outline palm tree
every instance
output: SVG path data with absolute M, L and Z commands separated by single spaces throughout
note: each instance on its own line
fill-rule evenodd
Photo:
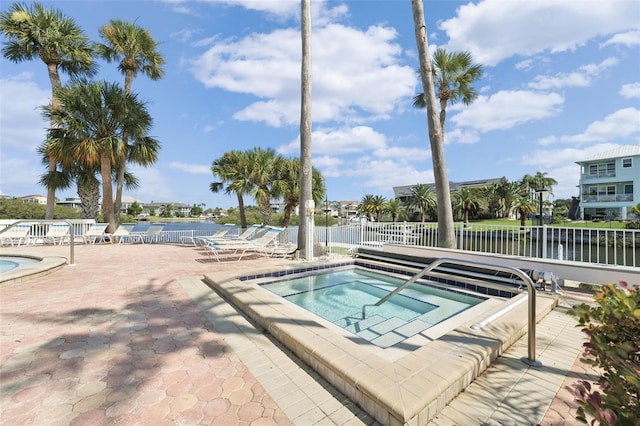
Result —
M 381 216 L 385 209 L 387 202 L 385 198 L 379 195 L 373 196 L 371 207 L 371 211 L 377 222 L 380 222 Z
M 438 246 L 444 248 L 456 248 L 450 190 L 445 161 L 443 127 L 438 116 L 436 99 L 434 91 L 433 76 L 430 62 L 428 58 L 428 47 L 426 27 L 422 0 L 412 0 L 412 12 L 420 65 L 420 70 L 427 113 L 430 145 L 431 150 L 437 201 L 438 217 Z
M 53 139 L 62 138 L 62 143 L 69 143 L 75 148 L 76 158 L 79 163 L 91 166 L 98 159 L 102 183 L 102 205 L 104 221 L 109 223 L 107 232 L 113 232 L 116 226 L 112 183 L 112 172 L 115 156 L 121 151 L 122 134 L 126 132 L 136 145 L 145 145 L 158 149 L 158 142 L 146 135 L 152 125 L 152 119 L 143 103 L 134 94 L 126 94 L 123 89 L 114 83 L 102 82 L 91 82 L 84 80 L 76 80 L 67 87 L 59 89 L 56 93 L 59 103 L 59 109 L 48 106 L 43 108 L 45 116 L 49 119 L 54 127 L 49 133 Z
M 396 222 L 396 220 L 402 218 L 406 218 L 406 211 L 400 200 L 395 198 L 388 201 L 385 208 L 385 212 L 391 215 L 392 222 Z
M 272 186 L 276 177 L 280 175 L 281 171 L 284 166 L 284 158 L 278 154 L 272 148 L 266 149 L 257 147 L 245 152 L 248 175 L 248 181 L 252 185 L 251 194 L 257 202 L 264 225 L 271 225 L 272 221 L 272 214 L 271 201 L 274 197 L 272 195 Z
M 520 225 L 524 228 L 526 224 L 526 220 L 528 215 L 536 211 L 536 202 L 532 199 L 528 193 L 524 193 L 519 196 L 514 202 L 518 215 L 520 219 Z
M 210 190 L 215 193 L 223 190 L 228 194 L 235 193 L 237 197 L 241 226 L 244 230 L 248 227 L 247 222 L 243 196 L 250 193 L 252 186 L 248 179 L 248 174 L 246 156 L 242 151 L 233 150 L 225 153 L 224 155 L 213 162 L 211 168 L 214 177 L 217 177 L 221 180 L 210 184 Z M 227 183 L 226 187 L 223 185 Z
M 311 111 L 312 74 L 311 61 L 311 27 L 310 0 L 301 0 L 301 42 L 302 46 L 301 59 L 301 106 L 300 129 L 300 198 L 301 208 L 298 238 L 298 248 L 304 257 L 312 256 L 312 248 L 306 247 L 312 232 L 305 219 L 306 215 L 306 204 L 312 200 L 312 178 L 311 141 L 312 134 Z
M 73 77 L 85 75 L 90 76 L 94 74 L 96 69 L 89 40 L 71 18 L 64 16 L 60 10 L 46 8 L 38 3 L 34 3 L 30 8 L 26 5 L 13 3 L 8 11 L 0 13 L 0 30 L 8 40 L 2 50 L 4 57 L 13 62 L 18 63 L 39 57 L 46 65 L 52 90 L 51 108 L 58 108 L 59 104 L 55 95 L 57 90 L 62 87 L 59 70 Z M 50 219 L 54 218 L 55 195 L 56 188 L 64 187 L 64 178 L 57 172 L 57 164 L 54 158 L 48 157 L 46 147 L 41 151 L 45 153 L 48 165 L 48 172 L 40 182 L 45 182 L 47 189 L 47 202 L 45 218 Z
M 292 211 L 300 202 L 300 160 L 296 158 L 284 160 L 279 176 L 277 176 L 272 185 L 272 196 L 275 198 L 282 198 L 284 201 L 284 216 L 282 226 L 286 228 L 289 224 Z M 320 172 L 314 168 L 312 170 L 312 198 L 317 206 L 325 196 L 326 190 L 324 179 Z
M 375 203 L 375 196 L 372 194 L 365 194 L 359 204 L 357 209 L 360 214 L 365 216 L 368 220 L 374 217 L 374 211 L 373 207 Z
M 432 62 L 432 70 L 435 81 L 433 82 L 437 88 L 437 93 L 436 95 L 440 102 L 440 113 L 439 117 L 441 126 L 444 133 L 446 114 L 446 108 L 449 103 L 454 104 L 460 100 L 466 105 L 470 104 L 476 99 L 478 95 L 472 85 L 477 80 L 483 76 L 483 65 L 473 64 L 472 54 L 469 51 L 448 53 L 445 49 L 439 48 L 433 53 Z M 418 108 L 425 108 L 426 104 L 425 100 L 424 93 L 420 93 L 413 98 L 413 105 Z
M 462 187 L 453 194 L 453 202 L 455 207 L 463 212 L 463 220 L 465 224 L 469 224 L 469 216 L 471 212 L 474 212 L 480 209 L 481 205 L 484 201 L 481 196 L 480 190 L 477 188 Z
M 436 206 L 436 201 L 435 195 L 430 186 L 423 184 L 418 184 L 412 187 L 406 203 L 409 208 L 419 209 L 421 217 L 421 222 L 425 222 L 426 211 Z
M 119 20 L 112 20 L 107 24 L 103 25 L 99 31 L 101 37 L 105 40 L 104 44 L 98 43 L 94 46 L 98 55 L 110 62 L 119 61 L 118 68 L 121 73 L 125 75 L 125 82 L 124 89 L 127 94 L 131 93 L 133 79 L 140 73 L 155 81 L 160 79 L 163 74 L 164 59 L 157 49 L 158 44 L 153 38 L 148 30 L 132 23 Z M 150 159 L 140 156 L 145 153 L 140 151 L 138 156 L 130 156 L 128 152 L 130 148 L 126 132 L 123 136 L 122 150 L 119 154 L 119 159 L 117 163 L 116 196 L 115 203 L 116 221 L 119 221 L 119 215 L 121 207 L 122 193 L 127 160 L 146 162 Z

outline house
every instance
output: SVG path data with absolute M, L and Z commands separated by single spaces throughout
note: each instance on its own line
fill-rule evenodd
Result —
M 26 203 L 43 204 L 47 205 L 47 197 L 42 195 L 26 195 L 28 196 L 17 197 L 17 199 L 19 199 Z
M 82 205 L 80 197 L 68 197 L 64 199 L 64 200 L 56 202 L 56 205 L 61 206 L 72 208 L 81 209 Z
M 464 187 L 471 188 L 485 188 L 490 186 L 493 184 L 497 184 L 501 182 L 502 178 L 492 178 L 488 179 L 483 179 L 470 181 L 458 182 L 449 181 L 450 194 Z M 411 194 L 412 188 L 417 185 L 407 185 L 403 186 L 393 187 L 395 198 L 405 202 Z M 427 184 L 435 193 L 435 183 Z
M 580 178 L 579 182 L 580 198 L 580 217 L 586 220 L 601 218 L 610 220 L 615 219 L 626 219 L 630 208 L 640 202 L 640 145 L 626 145 L 619 148 L 601 153 L 586 159 L 576 162 L 580 167 Z

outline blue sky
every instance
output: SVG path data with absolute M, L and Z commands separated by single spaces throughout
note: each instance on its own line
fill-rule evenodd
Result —
M 471 51 L 475 61 L 485 66 L 485 76 L 474 85 L 481 96 L 471 105 L 448 106 L 445 153 L 449 179 L 456 182 L 505 176 L 511 181 L 541 171 L 560 182 L 553 188 L 556 199 L 578 196 L 579 167 L 574 162 L 620 146 L 640 144 L 640 2 L 635 0 L 525 1 L 488 0 L 471 2 L 424 1 L 430 49 L 442 47 L 450 51 Z M 91 40 L 99 41 L 98 28 L 112 19 L 131 21 L 150 30 L 167 62 L 163 79 L 153 82 L 140 74 L 132 87 L 147 104 L 155 121 L 151 134 L 161 142 L 160 160 L 151 168 L 132 168 L 142 186 L 125 194 L 145 202 L 180 202 L 226 208 L 236 205 L 235 197 L 209 192 L 211 162 L 231 149 L 272 148 L 289 157 L 299 156 L 300 65 L 299 0 L 134 1 L 68 1 L 43 1 L 73 18 Z M 393 186 L 433 182 L 426 113 L 411 106 L 412 96 L 423 91 L 417 73 L 418 63 L 410 0 L 312 1 L 313 119 L 312 151 L 314 164 L 326 178 L 329 201 L 360 200 L 367 193 L 393 198 Z M 16 64 L 0 59 L 0 192 L 14 196 L 47 193 L 37 182 L 44 170 L 36 150 L 44 137 L 45 123 L 38 108 L 50 100 L 50 83 L 41 60 Z M 100 61 L 99 80 L 125 81 L 112 64 Z M 58 193 L 59 198 L 76 196 L 75 187 Z M 3 11 L 11 4 L 3 0 Z

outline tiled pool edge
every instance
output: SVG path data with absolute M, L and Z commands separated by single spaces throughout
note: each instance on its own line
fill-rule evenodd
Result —
M 11 270 L 0 274 L 0 287 L 24 282 L 33 280 L 49 274 L 61 268 L 67 264 L 67 259 L 63 257 L 51 256 L 41 256 L 22 254 L 18 254 L 0 251 L 1 256 L 11 257 L 13 256 L 24 257 L 40 260 L 40 262 L 34 263 L 15 270 Z
M 500 354 L 526 332 L 526 304 L 522 304 L 482 331 L 471 331 L 468 326 L 470 322 L 447 334 L 438 340 L 423 347 L 394 362 L 386 361 L 345 337 L 336 338 L 335 334 L 315 321 L 303 317 L 275 295 L 250 283 L 236 279 L 240 274 L 205 274 L 205 282 L 222 294 L 252 319 L 275 337 L 334 386 L 383 424 L 396 425 L 401 424 L 411 425 L 424 424 L 435 417 L 455 396 L 467 386 Z M 543 318 L 555 305 L 555 300 L 548 297 L 538 297 L 537 319 Z M 265 268 L 255 274 L 268 274 L 282 269 Z

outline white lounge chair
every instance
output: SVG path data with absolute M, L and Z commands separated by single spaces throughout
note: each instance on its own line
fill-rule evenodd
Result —
M 43 243 L 47 243 L 49 242 L 55 245 L 56 243 L 60 245 L 65 241 L 69 239 L 69 235 L 70 225 L 67 223 L 50 223 L 47 231 L 43 238 Z
M 84 244 L 93 244 L 99 241 L 104 242 L 109 235 L 105 233 L 105 231 L 109 224 L 107 223 L 95 223 L 90 226 L 85 233 L 80 236 Z
M 15 245 L 19 246 L 22 244 L 27 244 L 29 240 L 29 234 L 31 227 L 32 223 L 19 223 L 14 225 L 10 225 L 0 231 L 0 245 Z
M 229 233 L 225 234 L 220 237 L 211 236 L 203 237 L 198 237 L 198 240 L 201 246 L 208 245 L 233 245 L 242 244 L 252 240 L 253 239 L 260 236 L 265 233 L 268 227 L 262 227 L 262 225 L 254 224 L 249 227 L 242 233 L 238 235 L 229 235 Z
M 152 223 L 146 231 L 142 232 L 131 232 L 126 238 L 131 242 L 138 241 L 143 244 L 146 242 L 152 243 L 153 242 L 157 242 L 160 235 L 165 226 L 165 223 Z
M 111 241 L 112 242 L 124 243 L 132 234 L 132 231 L 136 224 L 134 223 L 123 223 L 109 236 Z
M 269 250 L 269 247 L 277 245 L 277 239 L 284 230 L 283 228 L 269 227 L 265 227 L 265 232 L 260 236 L 243 242 L 239 244 L 208 244 L 204 246 L 208 254 L 214 256 L 219 263 L 225 259 L 239 261 L 248 253 L 257 253 L 262 254 Z

